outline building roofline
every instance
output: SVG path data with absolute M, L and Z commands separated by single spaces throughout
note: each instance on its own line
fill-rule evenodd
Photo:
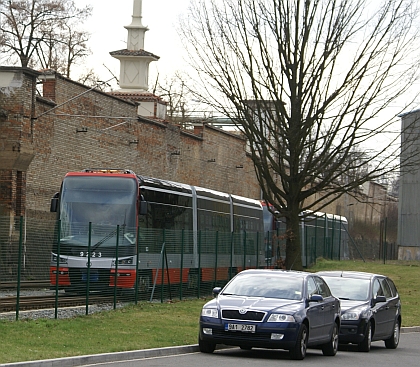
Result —
M 42 73 L 40 72 L 35 70 L 27 67 L 11 66 L 0 66 L 0 71 L 20 72 L 21 72 L 32 75 L 32 76 L 37 77 Z
M 420 113 L 420 107 L 419 109 L 411 110 L 413 111 L 404 112 L 396 116 L 400 117 L 404 117 L 411 114 Z

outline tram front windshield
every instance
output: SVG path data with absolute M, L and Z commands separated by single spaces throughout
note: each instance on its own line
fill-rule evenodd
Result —
M 135 233 L 136 213 L 136 206 L 138 190 L 138 184 L 136 180 L 132 178 L 99 176 L 95 177 L 89 176 L 71 176 L 65 178 L 62 187 L 60 204 L 61 236 L 62 239 L 72 239 L 72 242 L 78 242 L 85 238 L 89 230 L 89 223 L 91 223 L 91 230 L 92 236 L 104 238 L 100 243 L 106 246 L 108 242 L 115 243 L 115 235 L 117 226 L 120 226 L 121 233 L 124 233 L 126 238 L 134 237 Z M 108 241 L 113 237 L 114 241 Z

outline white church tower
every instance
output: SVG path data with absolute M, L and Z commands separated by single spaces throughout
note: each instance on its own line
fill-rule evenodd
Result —
M 159 60 L 159 57 L 149 52 L 144 50 L 145 33 L 149 29 L 142 24 L 142 0 L 133 0 L 133 12 L 131 24 L 124 27 L 128 30 L 127 45 L 127 49 L 110 52 L 110 55 L 120 61 L 120 70 L 119 85 L 121 89 L 110 93 L 124 99 L 128 99 L 139 103 L 138 114 L 147 117 L 156 117 L 162 119 L 166 118 L 166 103 L 160 98 L 147 91 L 148 89 L 149 64 L 153 61 Z

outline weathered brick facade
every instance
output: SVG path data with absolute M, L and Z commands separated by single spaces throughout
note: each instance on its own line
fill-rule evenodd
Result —
M 39 73 L 27 68 L 0 67 L 0 216 L 25 216 L 39 218 L 53 218 L 49 211 L 50 199 L 59 189 L 63 176 L 69 171 L 100 167 L 130 169 L 141 175 L 156 177 L 214 189 L 256 199 L 260 198 L 260 189 L 255 175 L 252 161 L 246 153 L 246 141 L 240 136 L 200 123 L 191 131 L 158 119 L 139 117 L 137 111 L 147 109 L 150 103 L 135 102 L 95 90 L 51 72 Z M 376 225 L 385 214 L 384 194 L 370 187 L 364 190 L 365 199 L 357 200 L 345 195 L 321 211 L 345 216 L 352 222 L 356 220 Z
M 26 173 L 35 155 L 34 148 L 34 142 L 33 119 L 35 111 L 35 100 L 36 78 L 40 73 L 26 68 L 1 67 L 0 72 L 0 216 L 10 214 L 21 215 L 25 212 L 26 188 Z
M 139 174 L 177 181 L 258 199 L 260 194 L 252 163 L 245 150 L 246 142 L 242 137 L 207 125 L 191 130 L 184 130 L 163 120 L 142 118 L 137 115 L 138 104 L 87 87 L 52 72 L 41 74 L 29 69 L 0 67 L 0 215 L 24 215 L 39 218 L 50 218 L 49 205 L 51 196 L 59 190 L 61 181 L 66 172 L 96 167 L 131 169 Z M 43 84 L 42 96 L 36 94 L 37 77 Z

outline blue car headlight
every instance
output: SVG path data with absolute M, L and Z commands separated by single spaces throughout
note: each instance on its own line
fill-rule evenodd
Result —
M 294 322 L 296 321 L 294 317 L 292 315 L 284 314 L 280 314 L 272 313 L 267 321 L 268 322 Z
M 217 308 L 203 308 L 201 312 L 201 316 L 207 317 L 218 318 L 219 316 L 219 314 Z

